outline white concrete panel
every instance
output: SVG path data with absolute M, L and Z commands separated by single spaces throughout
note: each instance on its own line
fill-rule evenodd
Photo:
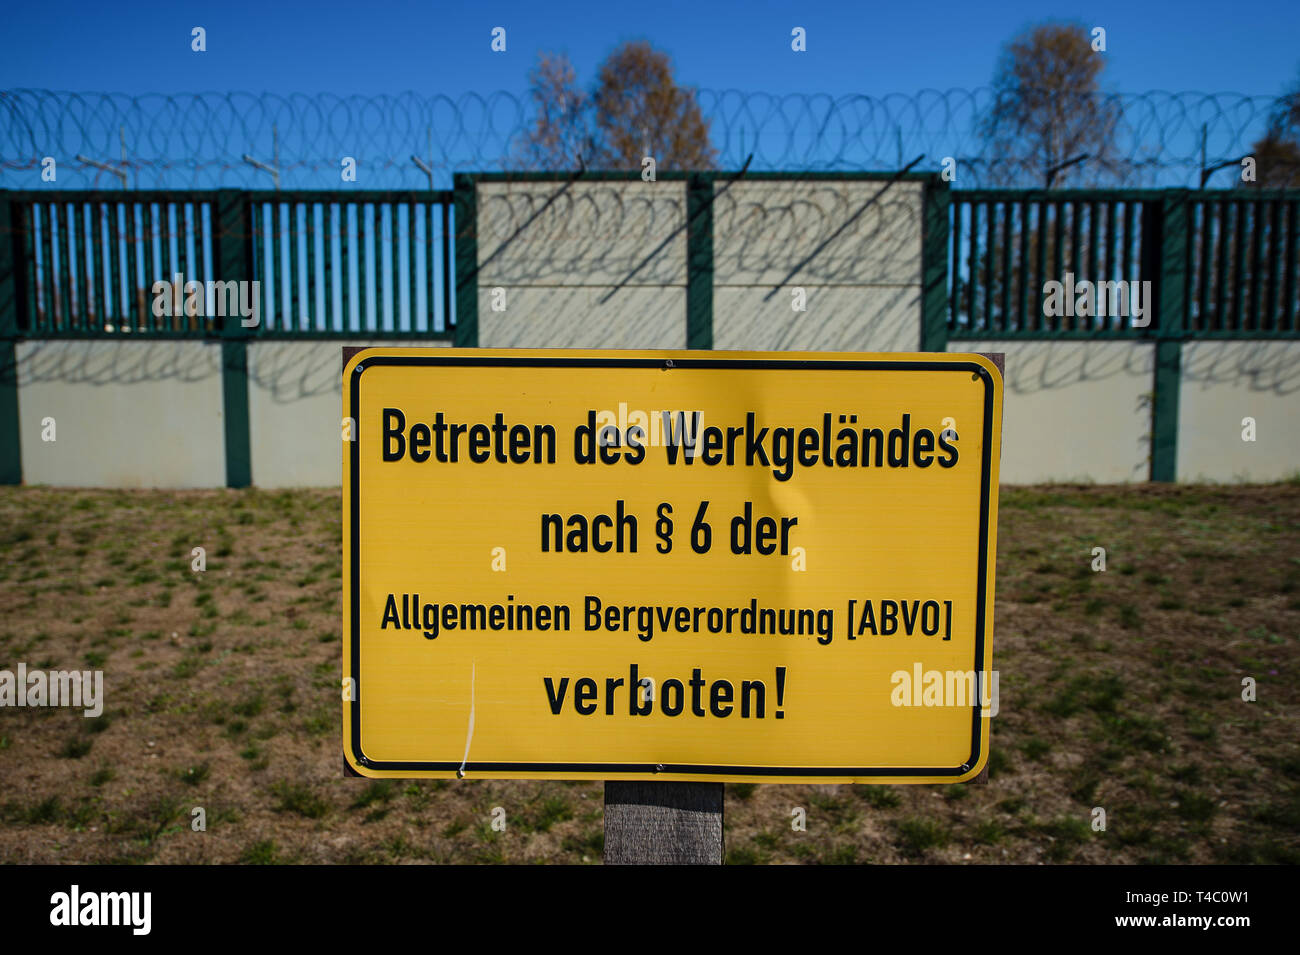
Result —
M 1021 342 L 992 340 L 949 342 L 949 352 L 1002 352 L 1006 355 L 1001 481 L 1010 484 L 1073 482 L 1121 483 L 1148 480 L 1151 422 L 1150 393 L 1153 387 L 1154 344 L 1133 342 Z
M 1300 341 L 1203 341 L 1183 343 L 1180 395 L 1177 476 L 1180 481 L 1238 481 L 1265 482 L 1281 480 L 1300 473 L 1300 445 L 1296 439 L 1300 418 Z M 1243 441 L 1243 419 L 1249 417 L 1255 420 L 1255 442 Z
M 714 348 L 734 350 L 917 351 L 920 346 L 920 289 L 919 285 L 853 287 L 836 286 L 807 288 L 806 312 L 794 312 L 790 290 L 782 289 L 765 302 L 770 289 L 763 287 L 714 287 Z
M 445 347 L 449 342 L 438 340 L 380 341 L 359 340 L 355 341 L 271 341 L 251 343 L 248 347 L 250 439 L 252 483 L 260 488 L 341 486 L 342 449 L 342 347 L 351 346 Z
M 686 347 L 686 290 L 682 286 L 646 287 L 623 287 L 602 305 L 600 301 L 613 287 L 504 287 L 506 310 L 497 313 L 491 309 L 491 288 L 479 286 L 479 343 L 481 347 L 556 347 L 677 349 Z
M 686 280 L 686 185 L 684 181 L 577 182 L 566 189 L 564 182 L 479 184 L 477 191 L 479 286 L 537 285 L 610 286 L 626 281 L 632 286 L 684 285 Z
M 898 181 L 872 202 L 887 183 L 876 181 L 745 181 L 741 180 L 722 191 L 726 183 L 715 184 L 714 225 L 715 285 L 773 285 L 892 284 L 920 283 L 921 277 L 922 184 Z M 793 268 L 805 262 L 795 276 L 785 280 Z
M 186 341 L 30 341 L 17 344 L 21 455 L 25 483 L 60 486 L 194 488 L 226 485 L 220 344 Z M 42 419 L 54 418 L 56 441 L 42 441 Z

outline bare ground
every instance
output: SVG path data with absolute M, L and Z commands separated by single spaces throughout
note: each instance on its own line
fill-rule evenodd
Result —
M 103 668 L 112 679 L 105 719 L 86 719 L 65 709 L 0 708 L 0 862 L 599 863 L 603 848 L 600 783 L 380 781 L 341 778 L 338 692 L 340 663 L 340 505 L 337 491 L 129 492 L 4 487 L 0 492 L 0 668 Z M 957 786 L 727 786 L 726 835 L 729 862 L 888 863 L 926 862 L 1289 863 L 1300 861 L 1300 683 L 1300 485 L 1003 488 L 1001 493 L 994 654 L 1001 689 L 988 784 Z M 207 571 L 191 571 L 192 547 L 206 548 Z M 1093 547 L 1107 549 L 1107 571 L 1091 570 Z M 807 832 L 791 830 L 792 808 L 807 812 Z M 1258 683 L 1254 703 L 1241 699 L 1246 676 Z M 507 830 L 492 830 L 491 812 L 506 810 Z M 193 832 L 194 808 L 205 811 L 207 831 Z M 1107 813 L 1104 832 L 1091 826 L 1097 808 Z

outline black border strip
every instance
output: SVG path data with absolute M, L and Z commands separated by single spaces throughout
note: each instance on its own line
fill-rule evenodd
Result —
M 635 763 L 566 763 L 377 761 L 365 756 L 361 746 L 360 616 L 359 611 L 359 434 L 349 443 L 351 560 L 349 570 L 351 593 L 351 676 L 354 681 L 354 696 L 350 706 L 352 757 L 356 764 L 378 771 L 399 772 L 428 771 L 478 773 L 515 772 L 585 773 L 599 776 L 609 773 L 642 773 L 649 779 L 667 773 L 691 775 L 883 777 L 962 776 L 977 764 L 981 754 L 981 680 L 975 680 L 975 702 L 972 708 L 971 752 L 966 762 L 956 767 L 833 767 L 829 768 Z M 703 369 L 844 370 L 887 371 L 891 370 L 966 371 L 981 379 L 985 384 L 974 670 L 981 673 L 985 636 L 994 382 L 986 367 L 974 362 L 789 359 L 654 358 L 515 357 L 423 354 L 406 356 L 380 355 L 364 358 L 354 366 L 349 383 L 351 418 L 359 422 L 359 390 L 362 371 L 373 366 L 439 366 Z

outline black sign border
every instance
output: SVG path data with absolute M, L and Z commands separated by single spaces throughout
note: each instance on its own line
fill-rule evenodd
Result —
M 599 779 L 608 774 L 639 774 L 649 780 L 671 774 L 698 776 L 889 777 L 959 777 L 972 771 L 981 757 L 981 680 L 975 679 L 970 756 L 957 767 L 791 767 L 637 763 L 564 763 L 400 761 L 379 761 L 366 757 L 361 745 L 361 712 L 359 580 L 359 427 L 359 390 L 362 371 L 377 366 L 426 366 L 614 368 L 763 370 L 930 371 L 965 371 L 985 384 L 981 484 L 981 497 L 974 672 L 983 672 L 988 571 L 988 522 L 990 508 L 994 380 L 986 367 L 971 361 L 709 358 L 683 357 L 609 357 L 475 356 L 463 354 L 367 355 L 363 352 L 348 381 L 353 435 L 349 443 L 351 561 L 348 569 L 351 592 L 351 672 L 354 695 L 349 708 L 353 765 L 381 772 L 457 772 L 487 774 L 510 772 L 570 773 Z

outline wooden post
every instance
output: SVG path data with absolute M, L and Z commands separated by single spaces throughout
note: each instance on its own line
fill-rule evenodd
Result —
M 723 860 L 723 824 L 724 784 L 708 782 L 606 781 L 604 793 L 604 860 L 606 864 L 701 865 L 721 865 Z

